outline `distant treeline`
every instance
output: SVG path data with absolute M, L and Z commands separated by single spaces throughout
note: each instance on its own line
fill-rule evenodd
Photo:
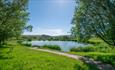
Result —
M 26 40 L 30 40 L 28 41 L 35 40 L 41 40 L 45 41 L 43 40 L 56 41 L 78 41 L 74 39 L 76 38 L 74 38 L 70 35 L 66 35 L 56 36 L 42 35 L 23 35 L 22 34 L 21 39 Z

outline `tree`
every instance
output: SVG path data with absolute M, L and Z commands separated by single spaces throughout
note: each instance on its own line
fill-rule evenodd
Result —
M 27 10 L 28 0 L 0 0 L 0 44 L 4 43 L 4 42 L 10 38 L 19 36 L 23 31 L 24 30 L 26 26 L 26 22 L 28 21 L 28 11 Z
M 92 35 L 98 36 L 99 37 L 108 44 L 110 45 L 114 45 L 115 47 L 115 35 L 114 37 L 115 33 L 115 0 L 79 0 L 79 5 L 76 10 L 74 15 L 74 19 L 73 19 L 72 23 L 74 26 L 72 29 L 75 31 L 71 31 L 76 34 L 75 32 L 79 33 L 78 34 L 78 38 L 79 36 L 80 40 L 84 40 L 82 39 L 88 40 L 91 36 Z M 76 29 L 76 30 L 73 29 L 77 28 Z

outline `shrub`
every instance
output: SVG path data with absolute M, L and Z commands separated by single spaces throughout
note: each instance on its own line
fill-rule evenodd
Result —
M 18 40 L 17 43 L 22 44 L 23 40 Z
M 56 45 L 44 45 L 39 47 L 44 48 L 46 48 L 56 50 L 61 50 L 60 46 Z
M 31 43 L 24 43 L 26 44 L 22 44 L 25 46 L 31 47 Z
M 78 48 L 74 47 L 76 48 L 71 48 L 70 51 L 79 52 L 94 52 L 95 50 L 95 48 L 91 46 L 86 46 L 88 47 L 76 47 Z
M 27 39 L 27 41 L 32 41 L 32 39 Z
M 88 56 L 96 60 L 97 60 L 101 61 L 105 63 L 112 64 L 114 67 L 115 65 L 115 55 L 113 54 L 108 54 L 105 53 L 101 54 L 95 54 L 85 55 Z
M 89 39 L 87 43 L 94 44 L 100 44 L 104 42 L 100 39 L 98 38 L 92 38 L 90 39 Z
M 104 43 L 100 43 L 102 44 L 88 46 L 84 47 L 80 47 L 72 48 L 71 51 L 78 52 L 102 52 L 109 53 L 107 52 L 112 53 L 110 52 L 115 52 L 115 47 L 112 47 Z
M 24 41 L 20 44 L 28 47 L 31 47 L 32 46 L 31 42 L 27 41 Z
M 110 64 L 114 66 L 115 68 L 115 54 L 113 53 L 108 53 L 94 52 L 79 52 L 75 53 L 77 52 L 72 52 L 72 54 L 75 54 L 87 57 L 88 58 L 93 58 L 94 60 L 101 61 L 104 63 Z

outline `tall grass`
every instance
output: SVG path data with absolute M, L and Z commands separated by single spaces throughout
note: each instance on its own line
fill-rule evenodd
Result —
M 42 45 L 44 46 L 39 46 L 40 48 L 44 48 L 49 49 L 61 51 L 61 50 L 60 46 L 56 45 Z

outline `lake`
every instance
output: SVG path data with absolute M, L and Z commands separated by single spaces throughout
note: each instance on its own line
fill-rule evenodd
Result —
M 61 50 L 64 51 L 70 51 L 71 48 L 78 47 L 83 47 L 88 45 L 86 44 L 81 43 L 70 41 L 33 41 L 31 42 L 32 46 L 37 46 L 50 45 L 56 45 L 60 46 Z

